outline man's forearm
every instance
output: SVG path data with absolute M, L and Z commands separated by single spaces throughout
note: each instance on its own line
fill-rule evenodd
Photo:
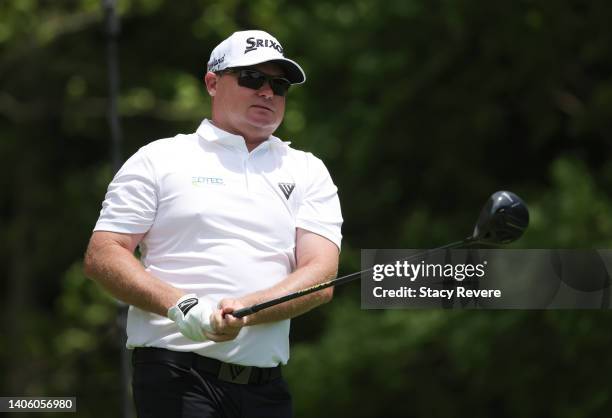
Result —
M 247 295 L 239 300 L 246 307 L 263 302 L 295 292 L 329 280 L 336 276 L 336 269 L 332 269 L 328 266 L 318 265 L 307 265 L 297 269 L 274 287 Z M 306 295 L 260 311 L 254 314 L 247 316 L 247 325 L 253 325 L 289 319 L 300 315 L 322 304 L 331 301 L 333 294 L 333 288 L 328 288 L 323 290 Z
M 169 308 L 183 295 L 182 291 L 162 281 L 145 271 L 142 265 L 129 250 L 119 245 L 103 241 L 98 242 L 92 241 L 85 256 L 84 269 L 86 275 L 95 280 L 111 294 L 116 298 L 126 303 L 147 311 L 153 312 L 165 317 Z

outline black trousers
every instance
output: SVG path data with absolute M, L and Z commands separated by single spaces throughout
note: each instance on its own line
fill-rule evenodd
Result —
M 220 380 L 212 373 L 167 360 L 145 361 L 137 361 L 137 356 L 134 356 L 133 367 L 133 393 L 138 418 L 239 418 L 292 418 L 292 403 L 287 384 L 283 378 L 279 377 L 262 384 L 238 384 Z

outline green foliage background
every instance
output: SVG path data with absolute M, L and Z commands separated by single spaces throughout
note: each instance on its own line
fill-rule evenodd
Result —
M 602 0 L 520 0 L 509 2 L 466 0 L 308 0 L 229 0 L 219 1 L 119 0 L 121 92 L 119 104 L 124 137 L 123 158 L 154 139 L 194 130 L 209 113 L 209 101 L 201 81 L 211 48 L 236 29 L 261 28 L 274 34 L 307 72 L 308 82 L 291 90 L 286 118 L 278 134 L 299 148 L 313 152 L 325 161 L 339 188 L 345 222 L 340 275 L 358 270 L 360 248 L 430 248 L 467 235 L 482 203 L 494 190 L 511 189 L 529 202 L 532 226 L 516 248 L 610 248 L 612 243 L 612 164 L 609 157 L 612 132 L 612 3 Z M 100 0 L 12 0 L 0 2 L 0 163 L 5 174 L 0 177 L 0 260 L 5 269 L 0 287 L 3 314 L 0 338 L 0 395 L 79 396 L 79 417 L 117 416 L 121 407 L 117 305 L 81 274 L 81 259 L 112 173 L 107 110 L 106 40 Z M 612 371 L 610 313 L 597 311 L 531 312 L 360 311 L 358 285 L 338 289 L 334 302 L 293 321 L 293 352 L 286 372 L 295 396 L 296 416 L 411 417 L 608 417 L 612 412 L 609 376 Z

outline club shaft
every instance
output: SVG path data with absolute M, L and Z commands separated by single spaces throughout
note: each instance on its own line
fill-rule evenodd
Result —
M 274 299 L 234 311 L 231 315 L 238 318 L 253 314 L 259 311 L 285 302 L 300 297 L 322 290 L 329 287 L 344 284 L 360 278 L 361 274 L 371 271 L 374 267 L 366 269 L 324 282 L 318 284 Z M 461 247 L 477 241 L 472 237 L 468 237 L 463 240 L 454 242 L 431 250 L 425 250 L 421 252 L 396 261 L 405 261 L 424 256 L 429 252 Z

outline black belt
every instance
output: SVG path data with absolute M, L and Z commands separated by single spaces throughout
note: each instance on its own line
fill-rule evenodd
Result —
M 251 366 L 243 366 L 235 364 L 227 363 L 214 359 L 205 357 L 192 352 L 178 352 L 160 348 L 146 347 L 139 347 L 134 349 L 132 359 L 134 364 L 138 363 L 157 362 L 169 362 L 187 368 L 192 368 L 197 371 L 213 375 L 220 380 L 232 383 L 241 384 L 264 384 L 281 377 L 281 367 L 279 366 L 268 368 L 263 368 Z

